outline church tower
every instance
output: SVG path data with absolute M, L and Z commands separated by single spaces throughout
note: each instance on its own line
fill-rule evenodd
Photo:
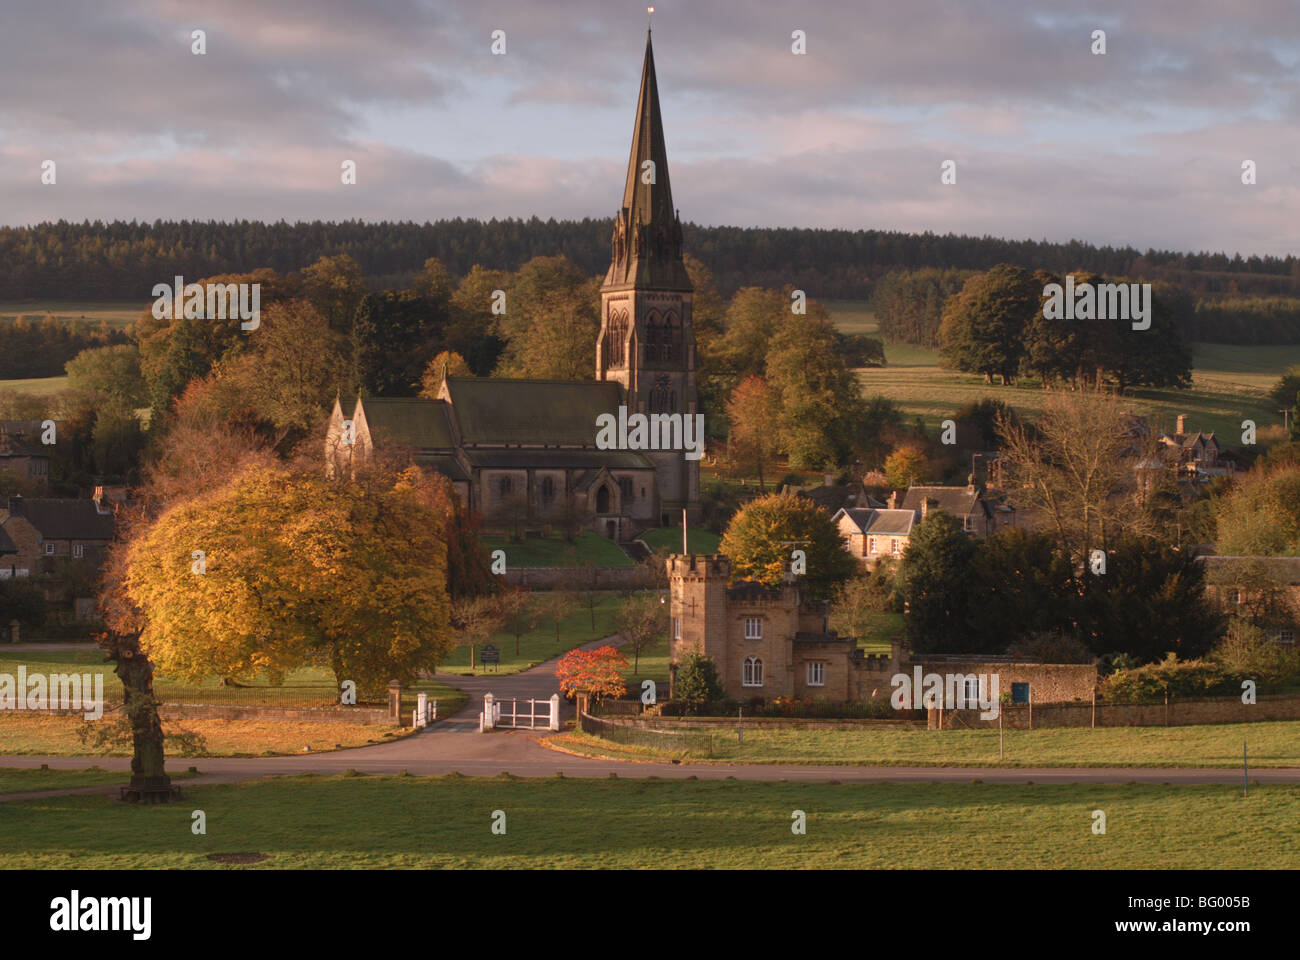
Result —
M 611 264 L 601 289 L 601 324 L 596 353 L 596 380 L 618 382 L 622 387 L 629 413 L 694 415 L 698 411 L 692 309 L 693 289 L 682 258 L 681 220 L 673 207 L 651 40 L 648 33 L 635 124 L 622 206 L 616 214 L 611 245 Z M 661 516 L 669 525 L 679 522 L 683 507 L 693 521 L 699 517 L 699 460 L 686 460 L 681 451 L 644 451 L 655 464 Z

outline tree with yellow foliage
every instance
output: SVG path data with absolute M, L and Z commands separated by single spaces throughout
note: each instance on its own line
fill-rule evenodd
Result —
M 455 644 L 448 625 L 446 519 L 434 507 L 417 468 L 367 482 L 335 481 L 266 464 L 253 464 L 220 490 L 171 505 L 131 544 L 126 557 L 124 589 L 144 621 L 140 644 L 161 671 L 194 681 L 214 675 L 247 679 L 262 671 L 284 671 L 325 659 L 340 683 L 351 679 L 364 699 L 380 697 L 390 678 L 409 682 L 444 659 Z

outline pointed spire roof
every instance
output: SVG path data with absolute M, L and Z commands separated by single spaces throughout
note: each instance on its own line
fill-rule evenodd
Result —
M 647 224 L 654 222 L 671 223 L 674 217 L 662 120 L 655 70 L 651 35 L 648 31 L 630 156 L 622 205 L 631 211 L 633 222 Z M 655 183 L 650 184 L 643 183 L 646 160 L 653 162 Z
M 631 284 L 678 290 L 692 289 L 681 258 L 681 236 L 680 223 L 673 205 L 651 36 L 648 31 L 633 135 L 622 206 L 615 223 L 612 264 L 606 279 L 606 285 Z

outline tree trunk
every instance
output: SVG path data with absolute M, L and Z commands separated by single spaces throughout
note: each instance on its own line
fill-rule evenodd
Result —
M 122 788 L 122 799 L 138 803 L 166 803 L 180 798 L 179 788 L 173 787 L 165 770 L 163 731 L 152 686 L 154 667 L 139 645 L 139 633 L 131 634 L 108 634 L 101 642 L 110 660 L 116 663 L 114 671 L 124 685 L 124 712 L 132 727 L 133 753 L 131 764 L 132 777 L 129 786 Z

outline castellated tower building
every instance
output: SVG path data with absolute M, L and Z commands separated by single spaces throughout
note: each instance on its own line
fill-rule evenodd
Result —
M 721 555 L 676 555 L 667 560 L 670 592 L 670 661 L 675 668 L 687 654 L 698 652 L 713 659 L 727 696 L 734 699 L 789 697 L 841 700 L 858 699 L 867 675 L 877 679 L 887 667 L 883 658 L 862 658 L 854 638 L 840 637 L 827 630 L 827 605 L 823 602 L 807 602 L 787 563 L 785 582 L 774 588 L 746 579 L 730 585 L 732 570 L 730 559 Z

